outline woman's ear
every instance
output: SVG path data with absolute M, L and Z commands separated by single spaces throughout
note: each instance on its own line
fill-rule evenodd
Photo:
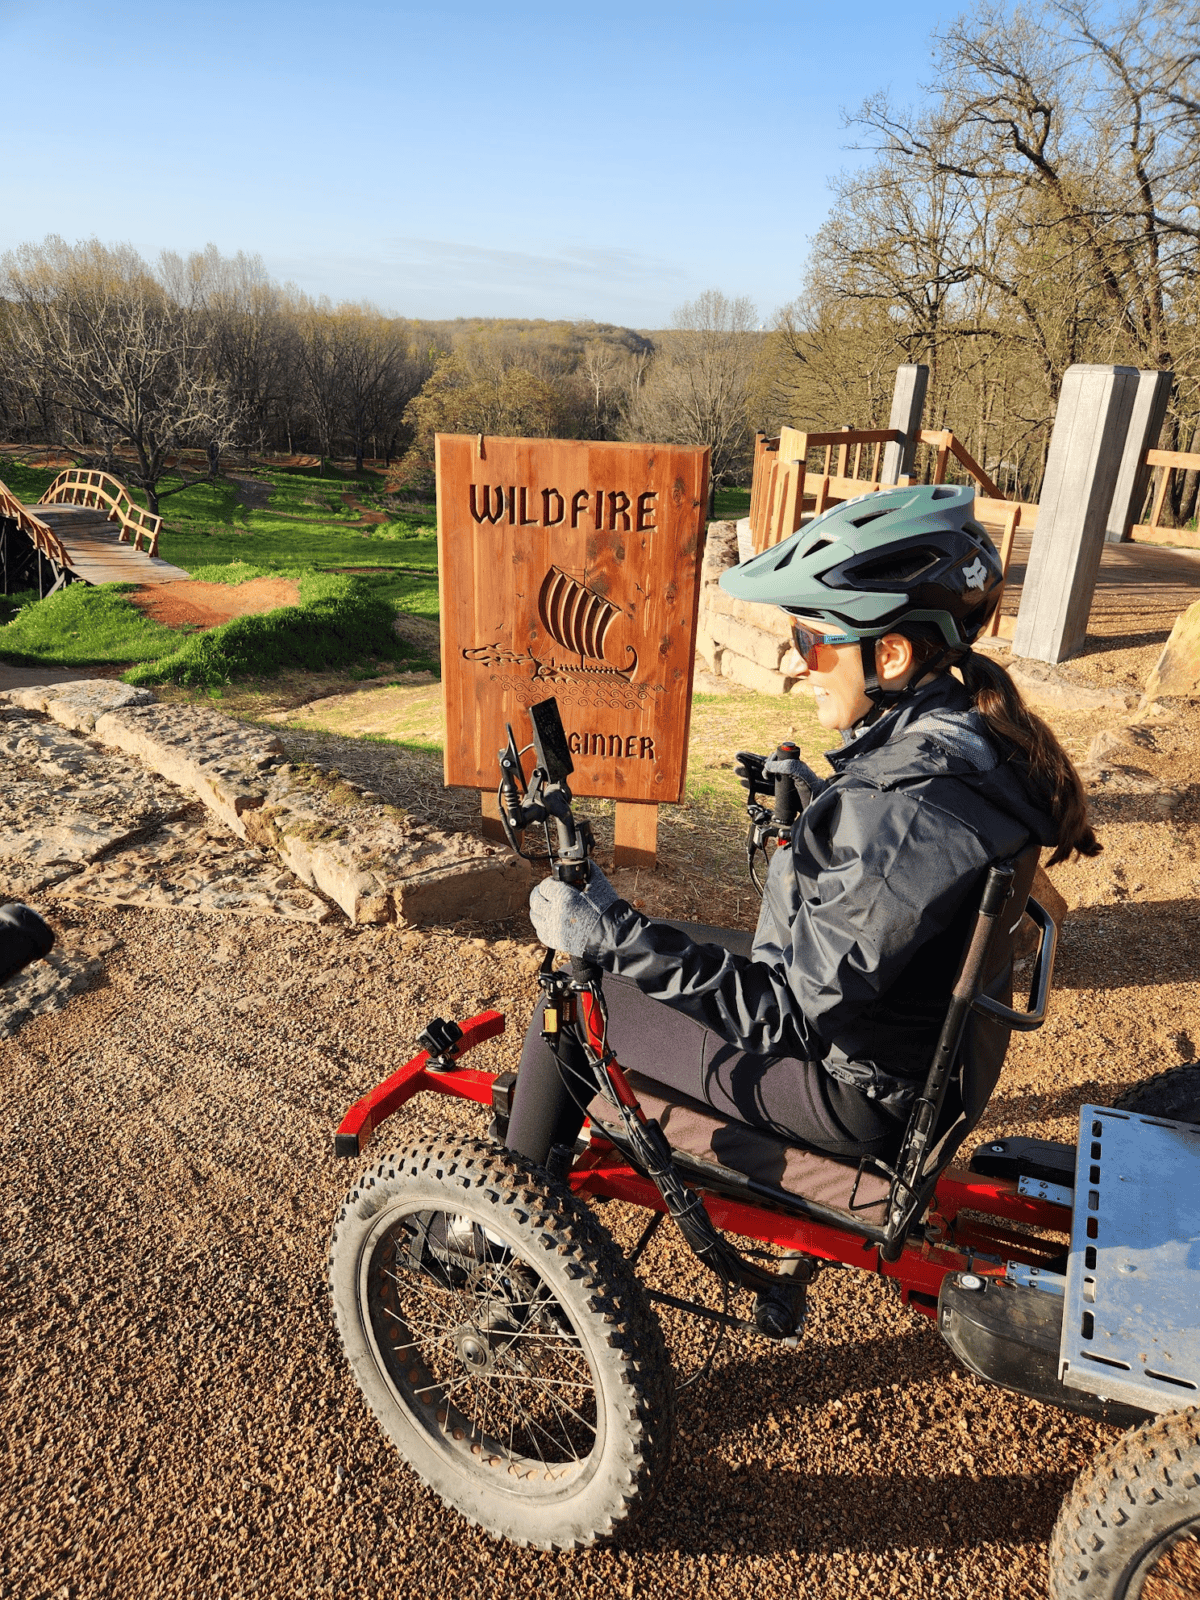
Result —
M 876 647 L 876 669 L 881 682 L 898 684 L 907 679 L 914 665 L 914 653 L 911 641 L 903 635 L 896 633 L 888 633 L 878 640 Z

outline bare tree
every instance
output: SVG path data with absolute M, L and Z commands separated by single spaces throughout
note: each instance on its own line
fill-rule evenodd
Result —
M 934 109 L 916 115 L 896 110 L 881 95 L 866 101 L 856 120 L 877 153 L 871 175 L 902 173 L 925 189 L 945 183 L 968 198 L 971 215 L 989 218 L 989 237 L 951 251 L 965 283 L 988 287 L 988 322 L 972 331 L 1025 363 L 1039 363 L 1045 392 L 1040 408 L 1052 411 L 1062 373 L 1075 360 L 1115 360 L 1176 371 L 1178 380 L 1168 443 L 1197 409 L 1193 316 L 1200 244 L 1194 177 L 1200 161 L 1200 10 L 1192 0 L 1140 0 L 1116 18 L 1089 0 L 1049 0 L 1013 7 L 985 4 L 947 28 L 936 43 L 942 77 Z M 913 263 L 912 284 L 939 282 L 938 272 Z M 907 321 L 909 300 L 899 289 L 894 303 Z M 966 328 L 951 330 L 960 354 Z M 886 252 L 886 227 L 874 241 Z
M 455 354 L 443 357 L 409 408 L 409 420 L 414 436 L 412 447 L 394 473 L 393 484 L 397 488 L 433 471 L 434 437 L 437 433 L 477 433 L 514 437 L 563 437 L 565 401 L 558 388 L 520 365 L 497 365 L 489 369 Z
M 294 317 L 290 314 L 289 289 L 281 290 L 268 276 L 260 256 L 241 253 L 225 258 L 212 244 L 186 258 L 164 252 L 159 267 L 168 294 L 202 322 L 211 365 L 233 409 L 232 445 L 245 452 L 264 449 L 294 356 Z M 210 475 L 219 473 L 221 438 L 208 441 Z
M 122 445 L 134 458 L 121 469 L 143 490 L 154 513 L 167 492 L 160 488 L 172 455 L 198 438 L 228 437 L 232 414 L 225 391 L 212 370 L 203 333 L 194 315 L 178 305 L 130 246 L 107 247 L 94 240 L 73 247 L 53 236 L 40 246 L 26 246 L 3 257 L 4 291 L 11 302 L 10 337 L 27 370 L 44 372 L 58 405 L 56 427 L 62 441 L 78 451 L 111 461 L 114 449 Z
M 1075 361 L 1119 361 L 1174 370 L 1176 383 L 1165 443 L 1197 436 L 1200 415 L 1200 227 L 1194 182 L 1200 159 L 1200 11 L 1194 0 L 1137 0 L 1119 17 L 1089 0 L 1035 0 L 1015 5 L 984 1 L 935 40 L 939 81 L 922 107 L 909 111 L 873 95 L 850 121 L 869 163 L 836 182 L 834 209 L 815 242 L 801 297 L 781 315 L 772 334 L 766 407 L 776 419 L 829 427 L 845 421 L 882 423 L 880 400 L 898 360 L 921 360 L 931 367 L 928 422 L 950 426 L 1009 488 L 1036 497 L 1062 374 Z M 1175 485 L 1176 514 L 1186 517 L 1195 504 L 1195 485 L 1186 478 Z
M 711 451 L 709 512 L 711 516 L 716 487 L 746 468 L 752 443 L 748 398 L 763 351 L 763 336 L 756 330 L 757 314 L 749 298 L 730 299 L 718 290 L 709 290 L 677 310 L 641 385 L 629 397 L 624 430 L 629 438 L 705 446 Z

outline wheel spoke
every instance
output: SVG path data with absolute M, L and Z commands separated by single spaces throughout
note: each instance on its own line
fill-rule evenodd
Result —
M 386 1288 L 376 1301 L 385 1339 L 389 1330 L 407 1339 L 401 1347 L 387 1341 L 395 1360 L 419 1362 L 425 1381 L 402 1385 L 416 1403 L 434 1403 L 445 1419 L 450 1406 L 467 1422 L 475 1441 L 488 1437 L 511 1462 L 531 1461 L 547 1474 L 559 1463 L 577 1463 L 591 1454 L 597 1435 L 593 1376 L 580 1339 L 544 1278 L 507 1246 L 501 1258 L 479 1223 L 466 1215 L 449 1211 L 422 1213 L 423 1228 L 403 1227 L 392 1235 L 392 1249 L 379 1260 L 377 1284 Z M 491 1353 L 477 1359 L 461 1341 L 469 1339 Z

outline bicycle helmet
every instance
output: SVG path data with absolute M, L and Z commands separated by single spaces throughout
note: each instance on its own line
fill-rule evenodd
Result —
M 971 487 L 940 485 L 884 490 L 851 499 L 821 514 L 786 540 L 721 575 L 721 587 L 735 598 L 776 605 L 791 614 L 818 619 L 829 625 L 828 643 L 860 642 L 867 696 L 880 708 L 894 704 L 917 685 L 896 691 L 882 689 L 875 668 L 875 640 L 890 632 L 938 640 L 943 648 L 925 664 L 927 672 L 948 666 L 968 652 L 998 606 L 1003 586 L 1003 566 L 991 538 L 973 516 L 975 492 Z
M 876 638 L 914 623 L 933 624 L 950 650 L 966 649 L 977 639 L 999 602 L 1004 572 L 994 543 L 973 515 L 974 489 L 942 485 L 886 490 L 851 499 L 823 513 L 780 544 L 723 573 L 720 587 L 739 599 L 774 604 L 795 615 L 821 618 L 832 625 L 831 643 Z

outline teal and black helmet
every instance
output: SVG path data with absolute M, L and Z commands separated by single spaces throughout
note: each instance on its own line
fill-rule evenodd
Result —
M 1003 584 L 1003 567 L 993 542 L 974 516 L 974 489 L 943 485 L 883 490 L 849 500 L 821 514 L 784 541 L 721 575 L 721 587 L 736 598 L 779 606 L 795 615 L 818 619 L 830 626 L 829 643 L 872 640 L 892 631 L 940 637 L 948 651 L 967 649 L 979 636 L 998 605 Z

